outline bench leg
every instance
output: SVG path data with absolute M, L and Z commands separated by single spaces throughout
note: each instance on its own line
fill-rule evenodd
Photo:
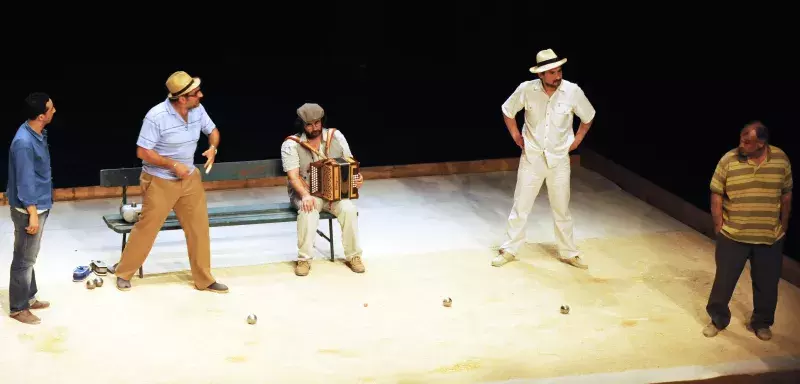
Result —
M 126 243 L 127 233 L 123 233 L 122 244 L 121 252 L 124 252 L 124 250 Z M 143 278 L 143 267 L 140 267 L 139 270 L 139 277 L 142 278 Z
M 330 261 L 333 262 L 334 260 L 334 247 L 333 236 L 332 231 L 333 233 L 333 228 L 332 219 L 329 219 L 329 233 L 330 253 Z
M 317 228 L 317 233 L 322 237 L 328 241 L 330 245 L 330 253 L 331 251 L 330 261 L 333 262 L 334 260 L 334 253 L 333 232 L 333 225 L 332 220 L 334 219 L 328 219 L 329 221 L 329 234 L 327 235 L 318 229 Z

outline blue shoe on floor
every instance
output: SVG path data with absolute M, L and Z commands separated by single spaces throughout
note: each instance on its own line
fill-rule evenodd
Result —
M 76 282 L 85 280 L 92 272 L 92 269 L 88 266 L 78 266 L 73 272 L 73 281 Z

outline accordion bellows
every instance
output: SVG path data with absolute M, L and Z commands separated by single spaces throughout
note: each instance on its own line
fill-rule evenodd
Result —
M 311 195 L 329 201 L 337 201 L 345 199 L 357 199 L 359 196 L 358 188 L 356 188 L 355 176 L 359 174 L 360 170 L 359 162 L 352 158 L 329 158 L 310 163 L 309 186 Z

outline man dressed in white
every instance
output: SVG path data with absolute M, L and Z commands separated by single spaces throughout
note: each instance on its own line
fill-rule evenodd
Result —
M 562 79 L 562 66 L 568 59 L 558 57 L 551 48 L 540 52 L 536 55 L 537 65 L 529 69 L 538 75 L 538 79 L 522 82 L 502 106 L 506 126 L 516 144 L 522 149 L 513 204 L 507 224 L 506 239 L 500 248 L 499 253 L 492 261 L 492 265 L 499 267 L 515 259 L 525 239 L 527 219 L 543 183 L 546 183 L 555 226 L 555 235 L 561 260 L 578 268 L 587 269 L 587 265 L 582 262 L 573 236 L 573 220 L 569 209 L 571 168 L 569 153 L 579 146 L 589 129 L 595 116 L 595 110 L 580 87 L 576 84 Z M 516 113 L 525 109 L 523 131 L 519 130 L 515 119 Z M 577 133 L 573 132 L 573 115 L 580 117 L 581 123 Z

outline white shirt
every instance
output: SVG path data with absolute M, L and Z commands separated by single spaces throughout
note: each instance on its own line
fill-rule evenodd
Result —
M 575 140 L 573 128 L 573 116 L 576 115 L 585 123 L 591 122 L 595 116 L 596 112 L 580 87 L 576 84 L 562 79 L 561 84 L 551 98 L 545 92 L 540 79 L 522 82 L 502 106 L 503 113 L 510 118 L 514 118 L 517 113 L 524 108 L 525 112 L 522 133 L 525 144 L 525 152 L 529 155 L 539 155 L 543 153 L 549 167 L 553 167 L 561 162 L 569 159 L 569 148 Z

